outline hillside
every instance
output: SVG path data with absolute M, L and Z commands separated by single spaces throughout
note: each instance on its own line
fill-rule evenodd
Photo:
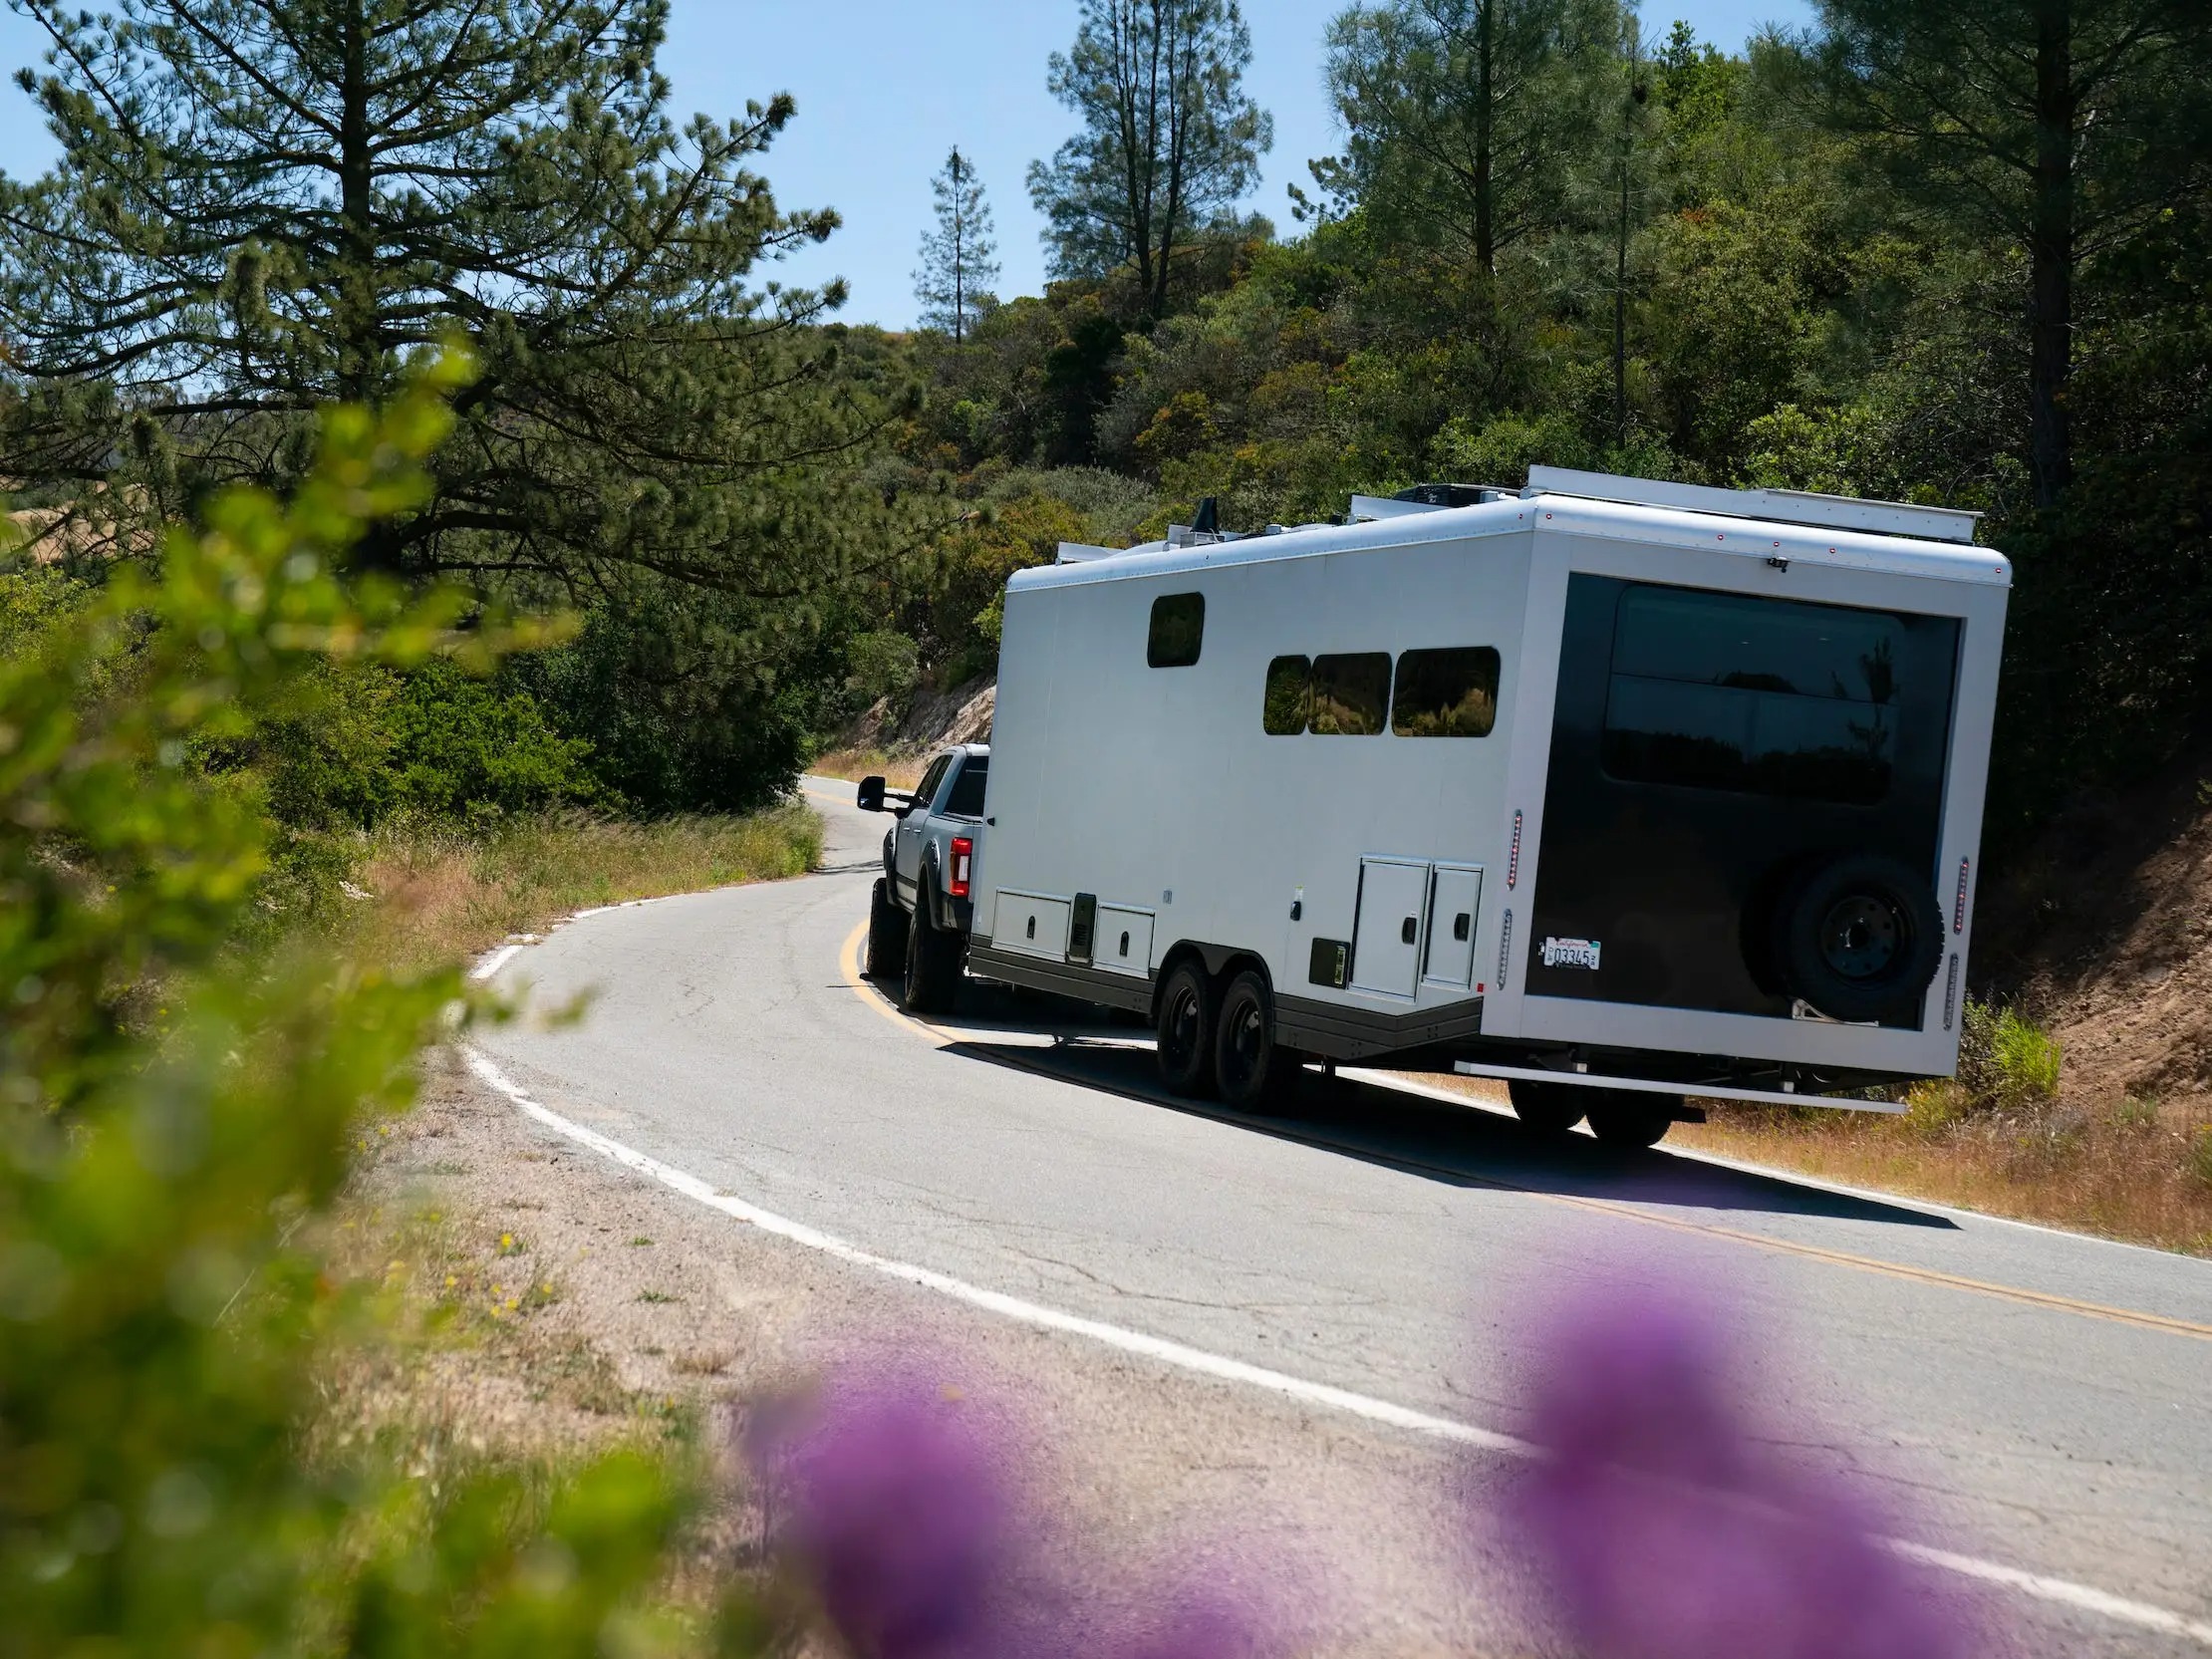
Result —
M 2103 1109 L 2127 1098 L 2204 1096 L 2212 1087 L 2212 796 L 2204 780 L 2212 758 L 2198 757 L 2137 790 L 2086 797 L 2066 810 L 2036 848 L 1982 896 L 1979 913 L 1984 935 L 1976 979 L 2013 998 L 2052 1029 L 2065 1047 L 2064 1091 L 2070 1100 Z

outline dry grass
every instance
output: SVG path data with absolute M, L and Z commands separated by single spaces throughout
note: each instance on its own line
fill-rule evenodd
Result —
M 353 879 L 360 897 L 334 925 L 341 947 L 358 960 L 416 970 L 472 956 L 515 934 L 535 932 L 577 909 L 801 874 L 818 862 L 821 823 L 806 807 L 792 803 L 748 818 L 679 817 L 646 822 L 612 821 L 573 814 L 513 821 L 483 832 L 402 829 L 380 834 Z
M 1914 1110 L 1897 1117 L 1817 1109 L 1769 1109 L 1708 1102 L 1708 1124 L 1676 1126 L 1670 1144 L 1982 1212 L 2054 1225 L 2201 1255 L 2212 1255 L 2212 1101 L 2203 1096 L 2161 1101 L 2131 1097 L 2112 1108 L 2083 1105 L 2063 1091 L 2059 1100 L 2028 1111 L 1951 1116 L 1945 1085 L 1919 1090 Z
M 2070 1094 L 2028 1110 L 1960 1116 L 1952 1084 L 1922 1085 L 1917 1109 L 1901 1116 L 1819 1108 L 1769 1108 L 1707 1100 L 1708 1124 L 1676 1124 L 1665 1144 L 1860 1187 L 2201 1255 L 2212 1255 L 2212 1096 L 2159 1102 L 2135 1097 L 2112 1111 L 2083 1106 Z M 1507 1088 L 1494 1080 L 1420 1073 L 1407 1077 L 1510 1110 Z
M 873 747 L 849 747 L 829 751 L 817 757 L 807 769 L 814 774 L 857 781 L 862 777 L 879 774 L 885 777 L 888 785 L 895 789 L 912 789 L 919 781 L 935 750 L 893 753 Z

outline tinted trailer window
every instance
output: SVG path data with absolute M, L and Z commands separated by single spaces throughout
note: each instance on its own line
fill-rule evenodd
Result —
M 1882 613 L 1681 590 L 1631 587 L 1617 601 L 1601 752 L 1606 772 L 1626 781 L 1741 791 L 1800 800 L 1872 805 L 1886 797 L 1893 777 L 1900 661 L 1906 649 L 1902 620 Z
M 1777 936 L 1807 880 L 1847 859 L 1889 867 L 1932 903 L 1958 639 L 1957 620 L 1655 586 L 1581 575 L 1570 578 L 1526 987 L 1530 993 L 1786 1017 L 1801 1002 Z M 1880 916 L 1839 903 L 1803 924 L 1850 972 L 1866 970 L 1882 951 L 1904 948 Z M 1915 999 L 1901 996 L 1881 1022 L 1917 1024 Z

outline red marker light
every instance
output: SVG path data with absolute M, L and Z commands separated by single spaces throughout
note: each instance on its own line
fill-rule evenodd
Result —
M 973 840 L 968 837 L 955 837 L 951 844 L 952 866 L 949 891 L 953 897 L 964 898 L 969 896 L 973 848 Z

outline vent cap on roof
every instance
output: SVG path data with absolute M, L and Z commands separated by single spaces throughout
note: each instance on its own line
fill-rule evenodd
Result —
M 1634 478 L 1542 465 L 1531 465 L 1523 496 L 1560 495 L 1709 513 L 1767 521 L 1973 544 L 1979 512 L 1778 489 L 1738 490 Z

